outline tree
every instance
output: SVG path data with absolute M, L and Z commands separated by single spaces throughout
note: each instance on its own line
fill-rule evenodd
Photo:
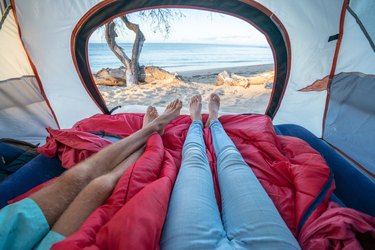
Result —
M 119 17 L 121 23 L 125 24 L 125 27 L 135 33 L 135 37 L 130 58 L 124 51 L 122 47 L 117 44 L 116 39 L 117 35 L 116 31 L 116 27 L 120 27 L 120 23 L 113 20 L 106 24 L 105 25 L 105 38 L 108 45 L 111 50 L 125 67 L 126 79 L 127 86 L 138 84 L 138 80 L 141 72 L 140 71 L 139 58 L 145 41 L 145 37 L 138 24 L 136 24 L 130 21 L 127 15 Z M 145 11 L 140 11 L 137 15 L 143 20 L 149 21 L 151 24 L 154 32 L 158 31 L 164 34 L 165 38 L 169 35 L 171 30 L 170 22 L 175 18 L 183 17 L 182 12 L 176 9 L 152 9 Z

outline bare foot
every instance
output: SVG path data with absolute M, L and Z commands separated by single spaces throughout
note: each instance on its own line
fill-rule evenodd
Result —
M 205 125 L 207 127 L 209 127 L 212 121 L 218 119 L 218 116 L 220 104 L 220 98 L 217 94 L 213 93 L 210 96 L 210 98 L 208 106 L 209 112 L 209 116 Z
M 150 123 L 150 125 L 154 125 L 156 130 L 157 131 L 162 134 L 165 126 L 171 121 L 178 117 L 180 113 L 180 111 L 182 107 L 182 102 L 178 99 L 177 99 L 168 104 L 168 105 L 163 113 Z
M 148 107 L 144 116 L 143 121 L 143 126 L 141 127 L 144 127 L 155 119 L 159 116 L 157 111 L 155 107 L 151 106 L 148 106 Z
M 196 95 L 192 97 L 190 101 L 190 114 L 191 118 L 193 121 L 197 120 L 201 120 L 202 118 L 201 114 L 202 106 L 202 99 L 201 95 Z

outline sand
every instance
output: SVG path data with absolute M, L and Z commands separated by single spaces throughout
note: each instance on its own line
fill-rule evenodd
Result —
M 221 113 L 264 113 L 267 107 L 272 89 L 265 88 L 264 83 L 273 82 L 273 64 L 249 66 L 230 68 L 222 68 L 181 72 L 176 72 L 183 78 L 184 82 L 180 83 L 159 82 L 128 87 L 118 86 L 98 86 L 106 102 L 109 109 L 120 105 L 123 107 L 114 113 L 125 112 L 144 112 L 145 106 L 152 105 L 159 107 L 161 109 L 166 106 L 169 102 L 176 98 L 181 99 L 184 104 L 183 113 L 188 113 L 188 104 L 191 96 L 201 94 L 203 98 L 203 112 L 207 113 L 207 103 L 210 93 L 215 92 L 221 97 Z M 251 77 L 253 83 L 247 88 L 240 86 L 219 86 L 215 85 L 217 74 L 225 70 L 241 76 Z

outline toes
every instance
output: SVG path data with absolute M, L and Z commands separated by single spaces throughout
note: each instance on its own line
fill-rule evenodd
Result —
M 196 99 L 194 95 L 193 97 L 191 97 L 190 103 L 192 104 L 196 102 Z
M 174 107 L 175 103 L 176 103 L 177 99 L 174 100 L 168 104 L 167 108 L 171 108 Z
M 182 101 L 180 100 L 178 100 L 176 107 L 178 109 L 180 109 L 182 106 Z
M 158 112 L 156 108 L 154 106 L 154 112 L 156 116 L 158 116 Z
M 191 98 L 191 103 L 201 102 L 202 98 L 201 95 L 196 95 L 192 97 Z
M 211 93 L 210 96 L 210 100 L 217 102 L 221 101 L 220 100 L 220 97 L 216 94 L 215 93 Z
M 148 106 L 146 112 L 146 113 L 150 113 L 151 112 L 153 107 L 152 106 Z
M 171 104 L 173 105 L 170 105 L 174 108 L 178 105 L 179 99 L 175 99 Z
M 174 107 L 178 109 L 179 108 L 182 106 L 182 101 L 181 101 L 178 99 L 177 98 L 176 103 Z

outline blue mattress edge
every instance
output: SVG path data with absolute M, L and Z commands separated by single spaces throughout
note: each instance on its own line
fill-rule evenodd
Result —
M 338 200 L 340 204 L 352 208 L 370 215 L 375 216 L 375 182 L 367 176 L 357 169 L 355 165 L 351 163 L 325 142 L 306 129 L 298 125 L 291 124 L 274 125 L 276 134 L 296 137 L 302 139 L 308 143 L 323 156 L 331 170 L 333 174 L 336 185 L 334 193 L 335 196 L 333 200 Z

